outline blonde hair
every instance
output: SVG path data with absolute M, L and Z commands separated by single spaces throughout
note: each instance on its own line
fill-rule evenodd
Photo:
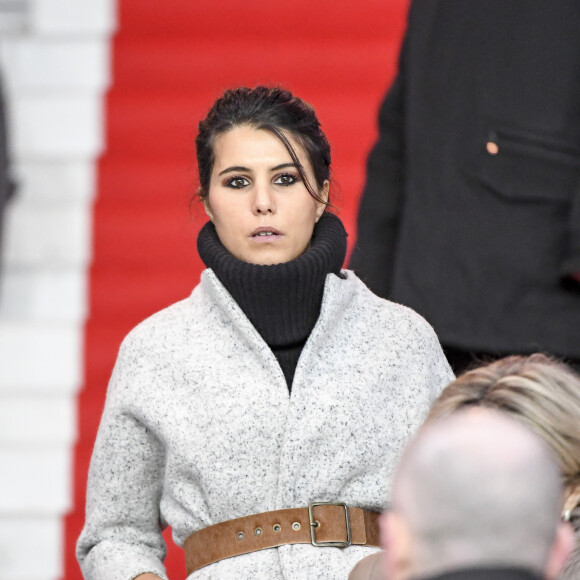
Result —
M 444 389 L 431 407 L 427 420 L 441 418 L 467 406 L 481 406 L 505 412 L 514 419 L 529 427 L 539 435 L 555 453 L 566 486 L 572 488 L 580 485 L 580 377 L 566 365 L 544 354 L 535 354 L 528 357 L 514 356 L 504 358 L 464 373 Z

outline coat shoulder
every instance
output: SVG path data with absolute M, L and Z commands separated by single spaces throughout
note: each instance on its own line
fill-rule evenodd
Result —
M 194 304 L 200 287 L 196 287 L 191 295 L 149 316 L 134 327 L 124 338 L 121 345 L 121 352 L 126 352 L 138 350 L 145 351 L 152 349 L 161 350 L 178 341 L 182 341 L 185 335 L 191 335 L 192 327 L 200 316 L 201 310 L 195 308 Z
M 413 328 L 428 334 L 434 334 L 433 328 L 422 316 L 412 309 L 406 306 L 375 295 L 352 271 L 344 271 L 354 288 L 355 302 L 355 308 L 359 309 L 360 313 L 367 317 L 386 323 L 392 328 L 398 328 L 402 330 Z

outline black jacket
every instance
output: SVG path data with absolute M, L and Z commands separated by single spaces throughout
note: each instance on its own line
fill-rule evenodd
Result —
M 411 5 L 407 32 L 402 49 L 398 75 L 381 108 L 379 139 L 369 157 L 367 179 L 358 217 L 358 239 L 350 265 L 376 293 L 412 307 L 430 321 L 444 344 L 467 350 L 523 353 L 541 350 L 580 359 L 580 287 L 567 276 L 580 270 L 580 4 L 579 0 L 413 0 Z
M 541 580 L 541 577 L 527 570 L 519 568 L 488 567 L 490 568 L 468 568 L 446 573 L 422 580 Z

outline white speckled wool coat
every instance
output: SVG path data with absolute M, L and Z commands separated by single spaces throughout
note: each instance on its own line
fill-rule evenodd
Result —
M 374 296 L 352 272 L 345 270 L 346 280 L 332 274 L 327 275 L 320 316 L 300 356 L 290 394 L 277 359 L 217 278 L 208 268 L 190 297 L 156 314 L 137 326 L 123 342 L 110 384 L 90 467 L 86 524 L 76 549 L 86 580 L 129 580 L 147 571 L 167 579 L 162 562 L 164 546 L 159 527 L 169 524 L 179 546 L 195 530 L 229 519 L 276 509 L 307 506 L 310 501 L 343 501 L 350 505 L 382 510 L 387 502 L 391 475 L 403 445 L 421 423 L 432 400 L 453 377 L 432 328 L 421 317 L 409 309 Z M 189 579 L 345 579 L 355 563 L 375 549 L 366 547 L 320 548 L 309 545 L 289 545 L 219 561 L 190 575 Z

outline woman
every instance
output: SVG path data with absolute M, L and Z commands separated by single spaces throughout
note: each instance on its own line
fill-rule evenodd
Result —
M 561 580 L 572 580 L 580 577 L 580 377 L 564 364 L 543 354 L 535 354 L 528 357 L 518 356 L 507 357 L 464 373 L 443 390 L 428 414 L 427 421 L 444 417 L 462 408 L 470 406 L 481 406 L 505 412 L 539 434 L 553 451 L 559 463 L 566 490 L 563 500 L 562 517 L 573 524 L 577 538 L 577 546 L 561 576 Z M 350 576 L 351 580 L 380 580 L 383 576 L 380 556 L 374 555 L 360 562 Z
M 330 148 L 312 108 L 283 89 L 260 87 L 227 91 L 212 107 L 196 138 L 201 200 L 210 219 L 198 236 L 198 251 L 207 268 L 190 297 L 152 316 L 134 329 L 123 342 L 109 388 L 89 474 L 86 524 L 76 549 L 86 579 L 167 578 L 162 563 L 165 551 L 160 529 L 170 524 L 176 544 L 185 545 L 190 578 L 345 578 L 356 562 L 373 550 L 375 513 L 383 509 L 392 467 L 400 451 L 451 374 L 431 327 L 414 312 L 376 297 L 350 272 L 341 270 L 346 250 L 346 234 L 340 220 L 328 212 L 330 185 Z M 344 503 L 349 506 L 310 506 L 314 502 Z

